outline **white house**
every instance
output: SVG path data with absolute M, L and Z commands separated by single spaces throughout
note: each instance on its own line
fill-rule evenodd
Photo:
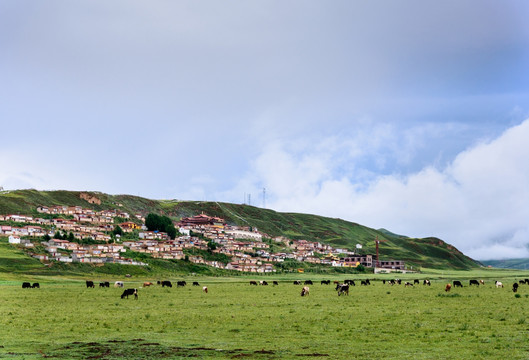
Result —
M 9 243 L 14 244 L 20 244 L 21 242 L 21 240 L 19 236 L 11 235 L 10 235 L 8 239 L 9 239 Z

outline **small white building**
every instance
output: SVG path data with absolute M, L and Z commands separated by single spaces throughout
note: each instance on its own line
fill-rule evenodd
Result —
M 21 240 L 19 236 L 14 235 L 10 235 L 8 239 L 9 239 L 9 243 L 12 244 L 20 244 L 21 242 Z

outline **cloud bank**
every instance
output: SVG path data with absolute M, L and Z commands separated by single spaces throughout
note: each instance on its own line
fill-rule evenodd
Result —
M 405 156 L 398 151 L 400 142 L 386 143 L 386 137 L 391 140 L 390 131 L 383 131 L 377 136 L 378 142 L 372 143 L 334 138 L 322 138 L 314 142 L 298 143 L 276 142 L 268 146 L 255 161 L 251 173 L 243 179 L 239 188 L 254 188 L 254 194 L 259 194 L 259 184 L 267 188 L 267 207 L 281 211 L 308 212 L 346 219 L 376 228 L 383 227 L 393 232 L 415 237 L 437 236 L 454 245 L 473 258 L 481 259 L 496 258 L 529 257 L 529 119 L 522 123 L 509 129 L 495 139 L 477 144 L 457 155 L 454 160 L 443 166 L 427 166 L 413 173 L 380 175 L 366 171 L 362 165 L 367 161 L 379 161 L 382 168 L 385 162 L 406 162 Z M 384 156 L 380 149 L 385 147 L 387 151 Z M 373 158 L 370 154 L 378 154 L 381 158 Z M 361 133 L 358 137 L 366 139 L 366 134 Z

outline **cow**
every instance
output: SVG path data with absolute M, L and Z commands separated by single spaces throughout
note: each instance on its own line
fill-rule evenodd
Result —
M 100 289 L 102 286 L 103 288 L 105 287 L 109 288 L 109 282 L 107 281 L 103 282 L 100 282 L 99 285 Z
M 404 286 L 405 284 L 405 287 L 411 286 L 412 288 L 414 285 L 410 282 L 405 282 Z
M 346 284 L 350 285 L 355 286 L 355 284 L 354 280 L 349 280 L 347 279 L 343 282 Z
M 321 285 L 330 285 L 330 280 L 321 280 Z
M 503 288 L 504 287 L 502 283 L 503 282 L 496 281 L 495 284 L 496 288 L 501 288 L 499 287 Z
M 525 282 L 528 286 L 529 284 L 529 279 L 525 279 Z
M 308 296 L 309 294 L 309 288 L 308 286 L 304 286 L 302 289 L 301 294 L 302 298 L 304 296 Z
M 448 284 L 446 284 L 445 288 L 445 292 L 449 292 L 452 286 L 449 282 Z
M 367 286 L 367 282 L 363 280 L 361 280 L 361 285 L 366 286 Z
M 86 287 L 89 288 L 95 288 L 94 282 L 92 281 L 88 281 L 87 279 L 86 283 Z
M 38 283 L 33 283 L 31 287 L 34 288 L 40 288 L 40 284 Z
M 453 284 L 454 288 L 457 287 L 463 287 L 462 283 L 460 281 L 456 280 L 452 282 L 454 283 Z
M 177 287 L 182 287 L 186 286 L 187 282 L 186 284 L 186 281 L 177 281 Z
M 297 280 L 292 283 L 295 285 L 301 285 L 301 281 L 299 280 Z
M 278 281 L 273 281 L 273 285 L 276 286 L 278 285 Z
M 31 284 L 28 282 L 23 282 L 22 284 L 22 288 L 31 288 Z
M 476 285 L 479 286 L 479 281 L 475 280 L 470 280 L 468 284 L 468 286 Z
M 431 282 L 427 279 L 426 278 L 423 282 L 423 285 L 426 285 L 431 286 Z
M 150 282 L 144 282 L 143 285 L 143 287 L 148 287 L 154 284 Z
M 305 280 L 304 283 L 304 285 L 313 285 L 313 282 L 310 280 Z
M 342 285 L 337 285 L 336 289 L 339 297 L 341 294 L 348 295 L 349 293 L 349 289 L 350 285 L 348 284 L 340 284 Z
M 131 274 L 126 274 L 125 277 L 130 278 L 131 276 Z
M 396 282 L 393 278 L 392 280 L 389 280 L 388 283 L 393 286 L 394 284 L 395 286 Z
M 116 281 L 114 285 L 114 287 L 119 287 L 123 288 L 124 287 L 124 283 L 121 281 Z
M 485 285 L 485 284 L 484 280 L 480 279 L 482 280 L 479 280 L 480 284 L 481 285 Z
M 401 285 L 402 280 L 400 279 L 395 279 L 395 282 L 399 285 Z
M 520 279 L 519 284 L 525 284 L 525 280 L 521 280 Z
M 419 284 L 419 282 L 420 284 L 419 279 L 414 279 L 413 284 L 416 285 L 414 284 Z
M 202 291 L 203 289 L 203 292 L 207 294 L 208 293 L 208 289 L 207 286 L 203 286 Z
M 268 285 L 268 282 L 266 281 L 259 281 L 259 285 L 266 286 Z
M 199 286 L 201 285 L 197 282 L 195 281 L 191 284 L 194 286 Z
M 138 293 L 137 289 L 133 288 L 128 288 L 130 289 L 125 289 L 122 295 L 121 294 L 121 299 L 124 299 L 126 296 L 127 300 L 129 295 L 134 295 L 136 300 L 138 299 Z
M 250 281 L 250 285 L 254 285 L 257 286 L 257 282 L 255 281 Z
M 161 281 L 159 279 L 157 282 L 157 285 L 161 285 Z
M 515 282 L 514 282 L 512 287 L 512 291 L 516 293 L 518 289 L 519 284 Z
M 163 287 L 167 287 L 165 286 L 172 288 L 172 284 L 171 281 L 165 280 L 166 281 L 161 281 L 162 288 Z
M 385 286 L 386 283 L 386 280 L 383 279 L 382 282 Z

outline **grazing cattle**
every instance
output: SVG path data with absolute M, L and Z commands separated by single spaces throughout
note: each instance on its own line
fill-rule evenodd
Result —
M 370 282 L 369 278 L 368 280 L 367 278 L 365 281 L 367 285 L 371 285 Z
M 150 282 L 144 282 L 143 285 L 143 287 L 148 287 L 154 284 Z
M 528 286 L 529 284 L 529 279 L 525 279 L 525 282 Z
M 514 282 L 512 287 L 512 291 L 515 292 L 517 292 L 519 284 L 515 282 Z
M 479 286 L 479 284 L 478 280 L 472 279 L 474 280 L 469 280 L 469 286 L 470 286 L 474 285 Z
M 106 282 L 100 282 L 99 285 L 100 289 L 101 287 L 105 287 L 109 288 L 109 286 L 110 286 L 108 281 L 104 281 Z
M 394 285 L 396 284 L 396 281 L 392 279 L 393 280 L 389 280 L 388 283 L 393 286 Z
M 431 286 L 431 282 L 429 280 L 425 279 L 423 282 L 423 285 L 426 285 Z
M 208 293 L 208 289 L 207 286 L 204 286 L 202 290 L 203 290 L 203 292 L 207 294 Z
M 304 283 L 304 285 L 313 285 L 313 282 L 310 280 L 305 280 Z
M 22 284 L 22 288 L 31 288 L 31 284 L 28 282 L 23 282 Z
M 273 281 L 273 285 L 276 286 L 278 285 L 278 282 L 277 281 Z
M 445 292 L 449 292 L 452 286 L 449 282 L 448 284 L 446 284 L 445 288 Z
M 382 282 L 385 286 L 386 281 L 387 280 L 382 280 Z
M 250 281 L 250 285 L 254 285 L 257 286 L 258 285 L 256 281 Z
M 503 288 L 504 287 L 502 283 L 503 282 L 496 281 L 495 284 L 496 288 L 501 288 L 499 287 Z
M 267 286 L 268 285 L 267 281 L 261 281 L 260 280 L 259 285 Z
M 484 280 L 480 279 L 482 280 L 479 280 L 480 285 L 485 285 L 485 284 Z
M 157 283 L 157 285 L 161 285 L 161 281 L 158 280 Z
M 400 279 L 396 279 L 393 281 L 397 284 L 401 285 L 402 280 Z
M 121 299 L 124 299 L 126 296 L 127 300 L 129 295 L 134 295 L 136 300 L 138 299 L 138 294 L 137 289 L 136 289 L 128 288 L 130 289 L 125 289 L 122 295 L 121 294 Z
M 520 279 L 519 284 L 525 284 L 525 280 L 521 280 Z
M 301 285 L 301 281 L 299 280 L 297 280 L 292 283 L 295 285 Z
M 463 287 L 463 286 L 461 282 L 456 280 L 457 281 L 453 281 L 453 284 L 454 288 L 457 287 Z
M 172 285 L 171 281 L 168 281 L 166 280 L 161 282 L 162 287 L 167 287 L 165 286 L 172 288 Z
M 89 288 L 95 288 L 94 282 L 92 281 L 86 281 L 86 287 Z
M 341 283 L 338 281 L 333 281 L 334 286 L 335 285 L 339 285 Z
M 361 285 L 367 286 L 367 282 L 363 280 L 361 280 Z
M 355 284 L 354 280 L 345 280 L 344 283 L 350 285 L 355 286 Z
M 338 293 L 338 297 L 339 296 L 342 294 L 348 295 L 349 293 L 349 289 L 350 285 L 348 284 L 340 284 L 342 285 L 337 285 L 336 289 Z
M 186 286 L 187 282 L 186 284 L 186 281 L 177 281 L 177 287 L 182 287 Z
M 116 281 L 114 285 L 114 287 L 119 287 L 123 288 L 124 287 L 124 283 L 121 281 Z
M 130 274 L 126 274 L 125 277 L 129 278 L 132 276 Z
M 308 286 L 304 286 L 302 289 L 301 294 L 302 298 L 304 296 L 308 296 L 309 294 L 309 288 Z
M 321 283 L 321 285 L 330 285 L 330 280 L 322 280 Z
M 405 282 L 404 286 L 405 284 L 405 287 L 409 286 L 413 287 L 414 285 L 413 284 L 409 282 Z
M 33 283 L 31 287 L 34 288 L 40 288 L 40 284 L 38 283 Z
M 419 282 L 420 284 L 419 279 L 414 279 L 414 280 L 413 284 L 416 285 L 414 284 L 419 284 Z
M 201 285 L 197 282 L 195 281 L 191 284 L 194 286 L 199 286 Z

